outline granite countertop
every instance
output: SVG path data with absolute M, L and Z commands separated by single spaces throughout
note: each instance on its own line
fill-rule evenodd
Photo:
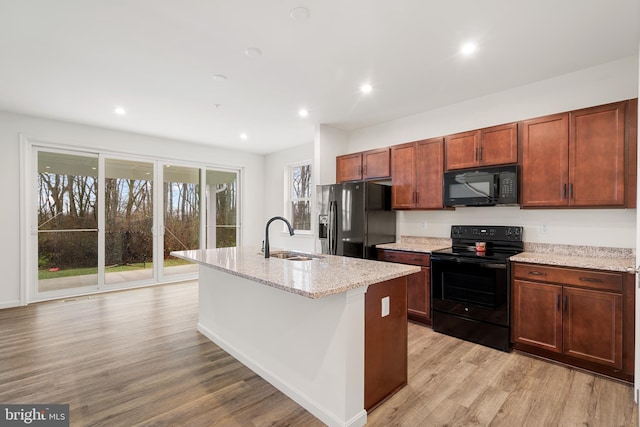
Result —
M 569 245 L 525 243 L 524 252 L 511 257 L 509 261 L 551 265 L 566 267 L 573 267 L 625 272 L 629 272 L 628 269 L 634 269 L 635 263 L 635 254 L 633 249 Z
M 402 236 L 400 242 L 376 245 L 376 249 L 384 249 L 414 252 L 429 253 L 451 247 L 451 239 L 443 238 L 426 237 L 406 236 Z
M 354 258 L 321 254 L 318 258 L 306 261 L 292 261 L 271 257 L 266 260 L 258 247 L 240 247 L 200 250 L 174 251 L 171 255 L 260 283 L 310 298 L 319 298 L 335 294 L 404 276 L 421 271 L 419 267 Z
M 634 269 L 635 263 L 635 249 L 589 246 L 534 243 L 524 242 L 524 252 L 509 258 L 514 262 L 552 265 L 564 267 L 572 267 L 624 272 Z M 401 236 L 400 242 L 376 245 L 376 248 L 413 252 L 429 253 L 451 247 L 451 239 L 417 236 Z

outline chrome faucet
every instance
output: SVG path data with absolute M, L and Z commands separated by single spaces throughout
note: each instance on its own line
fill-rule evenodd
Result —
M 275 216 L 270 219 L 266 224 L 265 231 L 264 250 L 265 258 L 270 258 L 269 237 L 269 225 L 275 220 L 281 220 L 287 225 L 290 235 L 293 236 L 294 234 L 294 230 L 292 226 L 286 218 L 279 216 Z

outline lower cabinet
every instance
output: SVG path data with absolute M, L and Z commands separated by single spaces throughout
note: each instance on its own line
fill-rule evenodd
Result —
M 378 250 L 378 260 L 420 266 L 421 271 L 407 277 L 407 314 L 409 319 L 431 326 L 430 280 L 430 255 L 425 253 L 399 251 L 395 250 Z
M 566 268 L 520 263 L 513 263 L 512 268 L 512 338 L 514 348 L 629 381 L 633 381 L 634 323 L 635 300 L 634 293 L 634 278 L 632 274 L 574 268 Z

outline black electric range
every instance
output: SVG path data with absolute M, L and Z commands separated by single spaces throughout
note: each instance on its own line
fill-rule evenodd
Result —
M 478 226 L 456 225 L 451 228 L 452 247 L 432 252 L 431 257 L 431 282 L 432 324 L 434 331 L 443 333 L 505 351 L 510 351 L 510 267 L 509 258 L 523 251 L 523 228 L 519 226 Z

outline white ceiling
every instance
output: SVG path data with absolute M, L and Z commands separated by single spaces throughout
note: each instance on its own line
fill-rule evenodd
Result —
M 0 0 L 0 110 L 11 111 L 255 152 L 266 153 L 312 141 L 314 126 L 321 123 L 352 130 L 637 54 L 640 43 L 640 0 L 454 0 L 107 0 Z M 462 42 L 475 39 L 479 46 L 476 53 L 466 58 L 457 52 Z M 290 10 L 305 6 L 310 12 L 308 20 L 292 20 Z M 369 95 L 359 94 L 358 87 L 367 80 L 375 87 Z M 261 50 L 263 55 L 249 58 L 244 51 L 252 46 Z M 120 105 L 128 109 L 125 116 L 114 115 L 113 108 Z M 304 120 L 296 113 L 303 106 L 311 111 Z M 227 75 L 227 81 L 215 81 L 214 74 Z M 246 131 L 246 141 L 237 137 Z

